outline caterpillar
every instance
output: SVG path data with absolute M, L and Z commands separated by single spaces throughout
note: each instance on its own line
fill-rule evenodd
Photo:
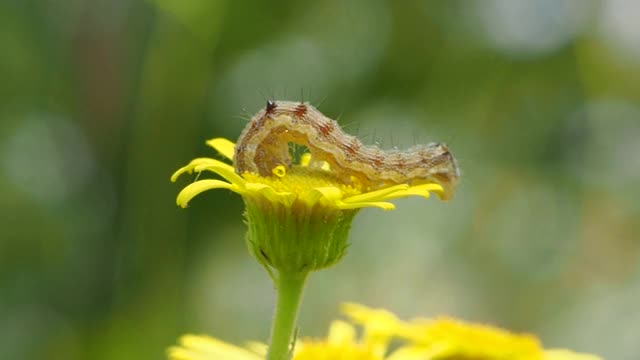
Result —
M 271 176 L 274 168 L 281 165 L 290 168 L 292 164 L 289 142 L 305 146 L 316 164 L 323 162 L 329 163 L 332 174 L 348 184 L 356 182 L 366 190 L 371 191 L 398 184 L 416 185 L 421 183 L 434 182 L 442 186 L 445 191 L 439 196 L 445 201 L 452 197 L 460 176 L 460 172 L 456 160 L 444 143 L 434 143 L 414 146 L 405 151 L 393 150 L 384 151 L 376 146 L 366 146 L 359 139 L 344 132 L 336 121 L 328 118 L 308 103 L 269 100 L 264 108 L 254 115 L 241 134 L 236 144 L 234 156 L 235 171 L 239 174 L 250 172 L 265 176 Z

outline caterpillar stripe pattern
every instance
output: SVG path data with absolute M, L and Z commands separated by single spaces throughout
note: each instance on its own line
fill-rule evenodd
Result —
M 274 168 L 281 165 L 289 168 L 292 164 L 289 143 L 295 143 L 307 147 L 315 163 L 328 162 L 332 173 L 347 184 L 357 182 L 366 190 L 371 191 L 397 184 L 405 184 L 416 185 L 421 183 L 434 182 L 439 184 L 445 189 L 440 198 L 447 200 L 452 197 L 460 176 L 460 172 L 455 159 L 446 145 L 439 143 L 414 146 L 405 151 L 393 150 L 384 151 L 376 146 L 366 146 L 356 137 L 346 134 L 335 121 L 325 116 L 310 104 L 286 101 L 268 101 L 265 107 L 254 115 L 241 134 L 236 144 L 234 158 L 234 166 L 237 173 L 253 172 L 263 176 L 271 176 Z

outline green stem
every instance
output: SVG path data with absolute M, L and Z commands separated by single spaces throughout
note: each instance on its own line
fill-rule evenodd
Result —
M 293 334 L 296 327 L 298 312 L 307 275 L 307 272 L 301 273 L 290 273 L 280 272 L 278 277 L 277 290 L 277 303 L 272 326 L 270 343 L 267 356 L 267 360 L 286 360 L 290 359 L 290 345 L 293 339 Z

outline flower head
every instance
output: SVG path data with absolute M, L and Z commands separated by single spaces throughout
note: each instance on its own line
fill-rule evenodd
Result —
M 219 175 L 227 181 L 213 180 L 199 180 L 185 187 L 179 194 L 177 198 L 177 206 L 186 207 L 191 199 L 197 195 L 207 190 L 219 188 L 229 189 L 245 197 L 265 198 L 269 201 L 286 205 L 291 205 L 295 202 L 301 202 L 305 206 L 314 206 L 318 204 L 332 207 L 338 210 L 352 210 L 367 207 L 376 207 L 386 210 L 392 210 L 396 207 L 388 201 L 399 198 L 413 196 L 421 196 L 428 199 L 431 192 L 443 192 L 442 186 L 434 183 L 429 183 L 412 186 L 405 184 L 391 186 L 381 190 L 366 192 L 356 186 L 340 183 L 331 175 L 330 168 L 324 163 L 319 166 L 310 167 L 311 159 L 309 154 L 305 154 L 301 158 L 300 164 L 291 168 L 289 172 L 282 166 L 277 166 L 272 171 L 275 177 L 263 177 L 252 173 L 236 174 L 232 166 L 221 161 L 210 158 L 197 158 L 175 172 L 170 179 L 175 182 L 182 173 L 210 171 Z M 215 138 L 205 142 L 229 160 L 233 160 L 234 143 L 224 138 Z
M 275 166 L 270 177 L 248 172 L 237 174 L 234 167 L 224 162 L 210 158 L 196 158 L 173 174 L 170 180 L 175 181 L 183 173 L 213 172 L 223 179 L 200 179 L 186 186 L 177 197 L 177 204 L 184 208 L 197 195 L 210 189 L 228 189 L 241 195 L 246 205 L 245 215 L 249 229 L 247 240 L 252 254 L 268 269 L 302 272 L 324 268 L 337 262 L 345 253 L 347 236 L 352 220 L 360 208 L 375 207 L 391 211 L 396 207 L 388 201 L 399 198 L 413 196 L 429 198 L 431 192 L 443 192 L 442 186 L 435 183 L 425 183 L 417 185 L 399 184 L 372 191 L 359 187 L 356 182 L 346 184 L 333 174 L 327 163 L 315 161 L 307 153 L 301 157 L 300 162 L 289 167 Z M 234 144 L 229 140 L 218 138 L 207 141 L 208 144 L 229 160 L 233 160 Z
M 355 304 L 345 304 L 343 310 L 353 323 L 363 327 L 362 335 L 358 336 L 356 327 L 352 323 L 340 320 L 332 321 L 327 338 L 323 339 L 303 339 L 296 345 L 292 360 L 488 360 L 601 360 L 596 355 L 582 354 L 562 349 L 544 350 L 535 336 L 515 334 L 493 327 L 463 322 L 452 319 L 416 320 L 409 322 L 402 321 L 386 310 L 369 308 Z M 185 335 L 180 341 L 180 345 L 168 349 L 170 360 L 262 360 L 266 353 L 266 347 L 258 343 L 249 343 L 246 348 L 234 346 L 206 336 Z M 397 347 L 390 349 L 389 344 L 393 338 L 401 341 Z

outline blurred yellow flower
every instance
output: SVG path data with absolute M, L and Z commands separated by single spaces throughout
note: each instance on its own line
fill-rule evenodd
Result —
M 343 311 L 355 323 L 363 327 L 362 336 L 357 336 L 356 328 L 350 323 L 338 320 L 332 322 L 327 339 L 304 339 L 297 342 L 292 359 L 297 360 L 601 360 L 597 355 L 581 354 L 562 349 L 544 350 L 537 339 L 531 335 L 514 334 L 500 329 L 484 325 L 473 324 L 446 318 L 431 320 L 418 319 L 408 322 L 401 321 L 388 311 L 380 309 L 373 309 L 357 304 L 344 304 Z M 206 336 L 185 335 L 180 341 L 180 345 L 170 348 L 168 352 L 170 360 L 263 360 L 266 353 L 266 345 L 251 343 L 245 348 L 237 347 Z M 400 340 L 399 344 L 391 349 L 389 345 L 392 339 Z
M 400 336 L 425 349 L 429 349 L 431 358 L 446 359 L 502 359 L 527 360 L 542 359 L 542 348 L 537 338 L 531 335 L 521 334 L 514 334 L 504 330 L 484 325 L 472 324 L 448 318 L 440 318 L 433 320 L 416 320 L 403 326 L 399 332 Z

